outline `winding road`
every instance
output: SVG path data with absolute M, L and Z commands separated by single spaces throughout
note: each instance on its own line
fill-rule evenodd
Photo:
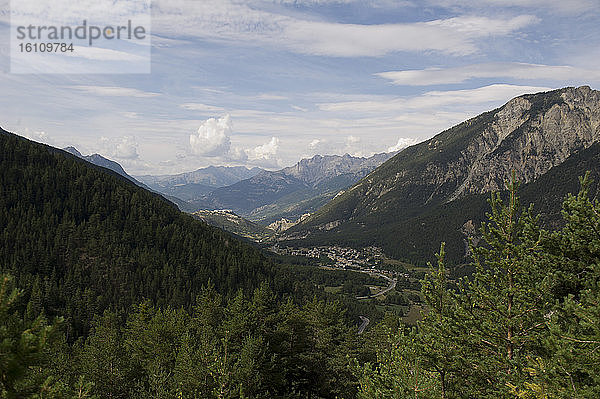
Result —
M 374 298 L 379 296 L 384 295 L 395 288 L 397 283 L 397 279 L 393 279 L 383 274 L 378 273 L 374 274 L 389 281 L 389 286 L 383 290 L 376 294 L 367 296 L 357 297 L 355 299 L 365 299 Z M 360 315 L 359 317 L 362 322 L 358 330 L 358 335 L 362 334 L 370 322 L 370 319 L 365 316 Z
M 370 323 L 370 319 L 362 315 L 358 317 L 360 318 L 362 322 L 360 326 L 359 325 L 358 333 L 359 335 L 363 333 L 365 329 L 368 325 Z
M 395 288 L 397 283 L 397 278 L 391 278 L 384 274 L 380 273 L 373 273 L 368 270 L 356 270 L 359 272 L 366 273 L 380 277 L 388 281 L 389 283 L 388 287 L 381 291 L 376 294 L 365 296 L 359 296 L 355 299 L 365 299 L 374 298 L 379 296 L 384 295 Z M 361 323 L 358 329 L 358 335 L 362 334 L 371 321 L 366 316 L 360 315 Z M 321 268 L 335 270 L 326 266 Z
M 358 299 L 365 299 L 374 298 L 379 296 L 384 295 L 395 288 L 397 283 L 397 279 L 393 279 L 383 274 L 381 274 L 377 273 L 376 276 L 386 279 L 389 283 L 389 286 L 376 294 L 365 296 L 359 296 L 355 298 Z

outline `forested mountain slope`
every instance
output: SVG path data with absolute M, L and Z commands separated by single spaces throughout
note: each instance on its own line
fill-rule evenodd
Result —
M 26 286 L 35 286 L 48 313 L 65 315 L 77 335 L 88 329 L 92 316 L 107 308 L 126 309 L 146 297 L 160 306 L 191 307 L 201 287 L 210 280 L 221 292 L 233 292 L 239 288 L 253 289 L 272 276 L 271 266 L 256 249 L 215 228 L 210 227 L 180 212 L 164 198 L 138 187 L 114 172 L 93 165 L 63 151 L 27 140 L 1 130 L 0 135 L 0 266 L 2 271 L 11 273 Z
M 0 398 L 140 398 L 157 397 L 222 398 L 355 397 L 358 381 L 350 372 L 349 354 L 360 359 L 372 358 L 374 351 L 356 332 L 357 311 L 376 318 L 375 306 L 338 295 L 336 302 L 321 300 L 327 296 L 322 287 L 337 284 L 339 278 L 368 283 L 369 277 L 359 273 L 327 271 L 311 266 L 295 265 L 294 269 L 277 258 L 265 259 L 257 249 L 180 211 L 159 195 L 142 189 L 115 172 L 86 162 L 64 151 L 30 141 L 2 130 L 0 134 L 0 367 Z

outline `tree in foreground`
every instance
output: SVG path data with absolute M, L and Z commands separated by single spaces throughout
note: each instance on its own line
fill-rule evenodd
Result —
M 475 272 L 471 281 L 461 280 L 456 296 L 456 313 L 451 321 L 460 327 L 454 329 L 458 343 L 464 352 L 459 358 L 461 367 L 457 371 L 457 377 L 463 381 L 462 391 L 469 391 L 472 396 L 495 398 L 511 396 L 509 387 L 522 385 L 528 378 L 527 367 L 529 358 L 540 353 L 542 339 L 548 333 L 545 317 L 551 310 L 553 303 L 550 287 L 551 258 L 544 249 L 545 232 L 538 227 L 537 218 L 532 216 L 531 208 L 521 211 L 517 194 L 518 185 L 514 180 L 509 185 L 509 195 L 506 204 L 497 193 L 490 199 L 491 213 L 487 215 L 489 221 L 481 224 L 482 244 L 473 249 Z
M 422 293 L 428 308 L 422 321 L 410 334 L 403 330 L 391 335 L 386 345 L 381 345 L 377 363 L 359 369 L 362 397 L 462 398 L 495 398 L 600 397 L 600 367 L 600 220 L 598 203 L 592 203 L 588 196 L 589 179 L 585 177 L 580 195 L 567 197 L 564 206 L 565 227 L 551 234 L 539 228 L 537 218 L 532 215 L 531 208 L 521 211 L 517 194 L 518 185 L 514 181 L 509 184 L 508 199 L 503 201 L 498 193 L 491 196 L 488 220 L 481 228 L 482 244 L 472 249 L 475 272 L 471 279 L 458 280 L 455 287 L 447 287 L 454 283 L 447 280 L 443 260 L 443 246 L 438 258 L 438 268 L 431 271 L 424 279 Z M 415 388 L 420 376 L 420 389 Z
M 548 247 L 556 262 L 555 279 L 555 290 L 560 300 L 548 317 L 550 333 L 545 339 L 544 344 L 545 353 L 533 360 L 529 370 L 535 381 L 519 391 L 524 397 L 547 398 L 600 398 L 600 202 L 590 200 L 590 189 L 591 181 L 588 173 L 581 181 L 582 188 L 578 195 L 569 195 L 563 204 L 563 215 L 566 222 L 564 228 L 554 233 Z
M 60 319 L 49 325 L 42 313 L 33 317 L 31 301 L 27 307 L 26 318 L 22 317 L 18 307 L 24 293 L 17 288 L 13 277 L 8 275 L 0 275 L 0 398 L 89 398 L 88 392 L 91 386 L 80 379 L 75 385 L 74 389 L 51 373 L 51 358 L 58 345 Z

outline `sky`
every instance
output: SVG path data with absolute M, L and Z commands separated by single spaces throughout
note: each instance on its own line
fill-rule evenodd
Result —
M 84 154 L 98 153 L 118 162 L 132 175 L 181 173 L 212 165 L 240 165 L 279 169 L 316 154 L 346 154 L 362 156 L 398 150 L 427 139 L 462 121 L 499 106 L 515 96 L 569 86 L 587 85 L 600 89 L 600 6 L 596 0 L 152 0 L 149 73 L 49 73 L 41 60 L 36 73 L 10 73 L 10 3 L 0 0 L 0 110 L 0 126 L 7 130 L 58 147 L 74 146 Z M 14 0 L 31 7 L 49 18 L 62 15 L 61 0 Z M 96 46 L 83 52 L 89 63 L 118 53 Z M 110 12 L 110 18 L 117 18 L 122 10 L 116 5 Z M 134 0 L 116 0 L 124 5 Z

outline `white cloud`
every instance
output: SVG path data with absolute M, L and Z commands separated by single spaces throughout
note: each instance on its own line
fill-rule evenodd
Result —
M 511 18 L 496 18 L 465 16 L 422 22 L 391 24 L 348 24 L 307 20 L 262 10 L 245 2 L 235 2 L 231 0 L 215 0 L 193 1 L 189 0 L 171 1 L 162 0 L 154 3 L 153 30 L 165 35 L 197 37 L 208 40 L 237 42 L 252 45 L 269 45 L 305 54 L 341 57 L 380 56 L 393 52 L 406 51 L 412 52 L 433 51 L 454 55 L 471 54 L 477 52 L 477 39 L 493 36 L 504 36 L 540 21 L 533 15 L 522 15 Z
M 322 140 L 318 139 L 313 139 L 309 144 L 309 148 L 311 149 L 315 149 L 318 145 L 322 143 Z
M 450 32 L 454 32 L 465 35 L 469 37 L 499 36 L 506 35 L 530 25 L 539 23 L 540 19 L 533 15 L 520 15 L 515 17 L 506 19 L 471 16 L 462 16 L 432 21 L 425 23 L 431 26 L 436 26 L 446 28 Z
M 186 104 L 181 104 L 180 107 L 187 110 L 199 111 L 210 112 L 220 112 L 224 111 L 224 108 L 200 103 L 184 103 Z
M 420 86 L 461 83 L 474 78 L 509 78 L 523 80 L 546 80 L 565 81 L 580 80 L 590 82 L 600 82 L 600 70 L 587 69 L 568 66 L 556 66 L 522 63 L 508 63 L 494 63 L 476 64 L 450 68 L 431 68 L 419 70 L 392 71 L 375 74 L 380 77 L 391 80 L 394 85 Z
M 197 134 L 190 135 L 190 145 L 192 153 L 207 157 L 225 156 L 229 153 L 231 146 L 230 135 L 232 131 L 231 116 L 227 115 L 219 119 L 211 118 L 202 123 L 198 129 Z
M 518 95 L 551 90 L 547 87 L 524 86 L 499 84 L 472 89 L 448 91 L 431 91 L 415 97 L 405 98 L 376 99 L 368 101 L 354 101 L 317 104 L 322 111 L 364 114 L 379 114 L 393 112 L 405 112 L 419 110 L 438 110 L 442 107 L 457 106 L 464 108 L 468 105 L 494 103 L 503 103 Z
M 248 159 L 254 161 L 261 161 L 274 160 L 278 150 L 279 146 L 279 139 L 276 137 L 272 137 L 270 141 L 262 145 L 258 146 L 253 149 L 247 150 Z
M 289 97 L 279 95 L 264 93 L 253 97 L 257 100 L 272 101 L 276 101 L 287 100 L 288 98 Z
M 110 86 L 71 86 L 71 88 L 90 94 L 102 96 L 125 97 L 147 98 L 156 97 L 162 95 L 159 93 L 149 92 L 143 91 L 133 88 L 120 87 Z
M 231 138 L 233 130 L 230 114 L 220 118 L 211 118 L 204 121 L 198 129 L 197 133 L 190 136 L 190 147 L 193 154 L 203 157 L 216 159 L 220 162 L 248 163 L 269 167 L 273 167 L 278 166 L 279 161 L 277 158 L 280 141 L 277 137 L 272 137 L 270 141 L 264 144 L 252 147 L 251 146 L 252 141 L 245 140 L 245 145 L 232 145 Z
M 131 119 L 139 119 L 140 117 L 140 115 L 136 112 L 123 111 L 123 112 L 119 113 L 126 118 Z
M 287 45 L 298 52 L 316 55 L 323 55 L 343 57 L 372 56 L 382 56 L 389 53 L 401 51 L 436 51 L 453 55 L 465 55 L 477 52 L 476 39 L 491 36 L 503 36 L 540 21 L 534 16 L 523 15 L 508 19 L 497 19 L 485 17 L 460 17 L 424 22 L 400 24 L 368 25 L 345 24 L 307 21 L 294 21 L 286 25 L 283 34 L 287 39 Z
M 501 0 L 480 0 L 476 1 L 470 0 L 428 0 L 429 4 L 446 7 L 459 7 L 467 9 L 488 9 L 491 7 L 499 7 L 503 8 L 510 7 L 517 7 L 524 8 L 554 12 L 569 15 L 592 11 L 597 11 L 598 7 L 597 1 L 593 0 Z
M 398 140 L 397 144 L 387 149 L 387 152 L 394 152 L 399 151 L 405 148 L 415 144 L 419 142 L 417 139 L 400 137 Z
M 345 145 L 341 152 L 345 154 L 349 154 L 353 156 L 360 157 L 372 155 L 373 151 L 368 151 L 365 144 L 361 141 L 361 137 L 356 136 L 352 135 L 348 135 L 345 140 Z
M 356 137 L 356 136 L 351 135 L 347 137 L 346 140 L 347 145 L 353 145 L 360 142 L 360 137 Z
M 230 150 L 229 154 L 227 154 L 227 159 L 231 161 L 240 162 L 245 162 L 248 160 L 248 156 L 246 152 L 241 148 L 232 146 Z
M 119 138 L 115 138 L 101 137 L 102 152 L 110 158 L 116 158 L 122 160 L 135 160 L 139 158 L 137 140 L 132 136 L 124 136 Z

